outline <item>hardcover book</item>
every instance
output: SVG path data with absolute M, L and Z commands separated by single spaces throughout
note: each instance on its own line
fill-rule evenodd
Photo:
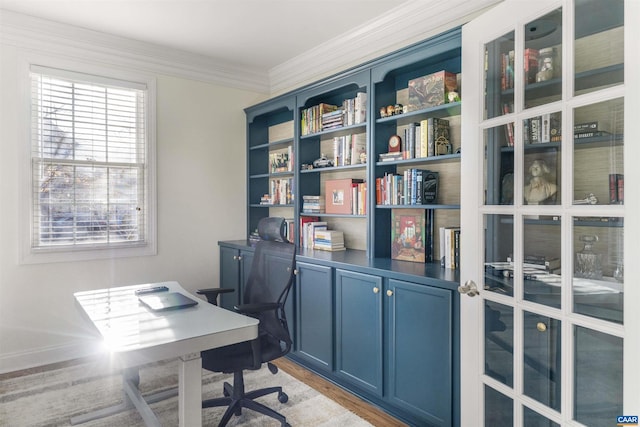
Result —
M 422 209 L 392 209 L 391 252 L 391 258 L 397 260 L 401 260 L 424 263 L 426 259 L 425 250 L 426 245 L 425 218 L 425 211 Z

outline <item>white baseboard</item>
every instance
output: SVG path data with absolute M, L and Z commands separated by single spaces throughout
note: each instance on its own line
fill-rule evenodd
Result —
M 74 343 L 57 346 L 46 347 L 22 352 L 0 354 L 0 374 L 17 371 L 80 358 L 95 356 L 97 353 L 95 345 L 89 345 L 86 341 L 82 343 Z

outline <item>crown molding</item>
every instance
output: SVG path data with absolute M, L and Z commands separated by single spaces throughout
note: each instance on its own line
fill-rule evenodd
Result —
M 356 27 L 351 31 L 331 39 L 320 45 L 311 48 L 306 52 L 269 70 L 269 76 L 271 95 L 280 94 L 382 56 L 464 24 L 489 8 L 503 0 L 451 0 L 447 2 L 418 0 L 409 0 L 382 16 Z
M 254 70 L 238 66 L 216 59 L 179 50 L 74 26 L 59 23 L 9 11 L 0 9 L 0 43 L 34 51 L 53 53 L 72 59 L 83 60 L 90 58 L 94 61 L 115 64 L 137 70 L 181 77 L 244 90 L 266 93 L 270 92 L 267 70 Z
M 384 15 L 355 27 L 350 31 L 316 46 L 310 47 L 308 51 L 269 70 L 260 70 L 228 63 L 218 59 L 70 25 L 55 22 L 0 9 L 0 43 L 34 51 L 51 53 L 75 60 L 85 60 L 89 57 L 94 61 L 112 65 L 118 65 L 141 71 L 176 76 L 275 96 L 385 55 L 463 24 L 503 0 L 452 0 L 448 2 L 420 0 L 408 0 Z

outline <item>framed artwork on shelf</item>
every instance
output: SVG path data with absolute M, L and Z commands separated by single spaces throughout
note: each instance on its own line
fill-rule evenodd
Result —
M 421 209 L 392 209 L 391 222 L 392 220 L 391 237 L 391 258 L 393 259 L 424 263 L 426 260 L 425 246 L 426 240 L 426 231 L 425 210 Z

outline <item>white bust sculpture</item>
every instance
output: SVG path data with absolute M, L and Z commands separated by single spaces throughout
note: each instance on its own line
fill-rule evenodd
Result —
M 555 195 L 557 191 L 557 185 L 548 181 L 545 176 L 549 174 L 550 170 L 545 161 L 540 159 L 534 160 L 529 168 L 530 178 L 529 183 L 524 188 L 524 198 L 528 205 L 537 205 Z

